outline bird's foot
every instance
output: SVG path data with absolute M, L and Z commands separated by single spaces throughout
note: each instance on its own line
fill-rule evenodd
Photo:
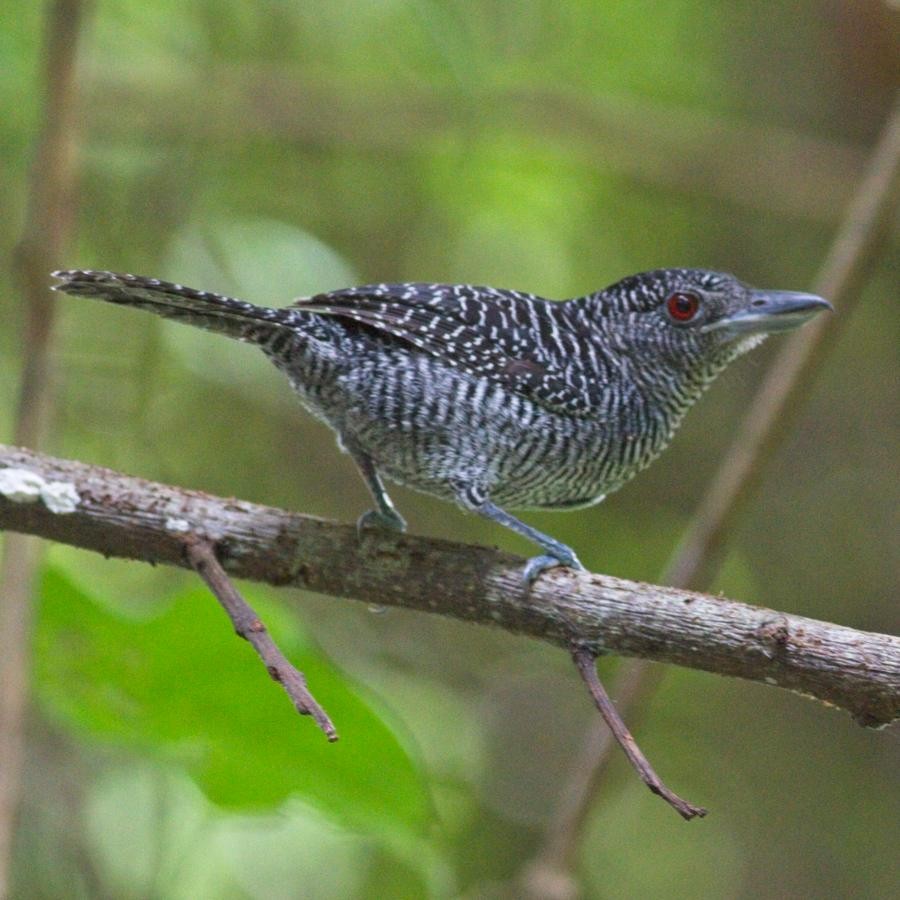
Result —
M 401 533 L 405 532 L 407 527 L 406 523 L 402 516 L 394 510 L 386 510 L 372 509 L 362 514 L 357 521 L 357 530 L 359 534 L 368 529 L 390 530 Z
M 561 566 L 577 570 L 584 570 L 585 568 L 572 550 L 561 543 L 558 547 L 554 547 L 552 555 L 546 554 L 533 557 L 526 563 L 522 575 L 526 588 L 530 588 L 533 583 L 540 574 L 549 569 Z

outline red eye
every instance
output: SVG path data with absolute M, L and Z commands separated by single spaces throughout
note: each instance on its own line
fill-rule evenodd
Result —
M 695 294 L 687 292 L 678 292 L 669 296 L 666 302 L 666 306 L 669 316 L 674 320 L 678 322 L 687 322 L 693 319 L 696 315 L 699 309 L 700 301 L 699 297 Z

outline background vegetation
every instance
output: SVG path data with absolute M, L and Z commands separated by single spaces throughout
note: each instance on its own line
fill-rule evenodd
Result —
M 722 268 L 762 286 L 806 289 L 815 273 L 897 87 L 897 8 L 880 2 L 719 3 L 705 0 L 621 4 L 428 0 L 289 2 L 282 0 L 95 0 L 81 48 L 78 239 L 60 264 L 140 272 L 277 305 L 311 292 L 379 280 L 474 281 L 566 298 L 638 270 L 676 264 Z M 566 657 L 558 651 L 500 633 L 402 611 L 382 615 L 322 597 L 247 589 L 342 731 L 334 747 L 294 713 L 189 574 L 111 561 L 56 545 L 47 552 L 38 612 L 26 790 L 13 877 L 20 897 L 342 897 L 499 896 L 531 857 L 593 713 Z M 617 760 L 587 823 L 577 868 L 587 897 L 888 897 L 896 887 L 898 733 L 865 733 L 844 716 L 778 691 L 681 670 L 671 672 L 645 719 L 639 738 L 671 787 L 712 809 L 710 818 L 686 826 Z M 48 451 L 175 483 L 349 521 L 366 507 L 365 491 L 325 430 L 299 411 L 285 382 L 252 348 L 106 306 L 63 299 L 55 342 L 58 401 Z M 896 231 L 796 428 L 741 529 L 717 589 L 745 600 L 877 631 L 897 629 L 898 263 Z M 690 417 L 669 453 L 635 483 L 595 510 L 527 518 L 575 547 L 589 568 L 650 581 L 658 577 L 776 341 L 726 374 Z M 43 3 L 7 0 L 0 38 L 0 257 L 8 261 L 22 232 L 29 163 L 41 117 Z M 414 531 L 527 551 L 516 538 L 433 500 L 395 488 L 395 498 Z M 19 295 L 6 264 L 0 271 L 0 433 L 10 435 L 21 359 Z

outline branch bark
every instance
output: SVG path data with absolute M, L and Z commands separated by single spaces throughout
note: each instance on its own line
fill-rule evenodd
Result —
M 215 543 L 223 566 L 232 576 L 390 606 L 400 606 L 495 626 L 568 648 L 574 644 L 594 654 L 606 652 L 640 657 L 775 685 L 845 709 L 863 726 L 882 726 L 900 717 L 900 638 L 861 631 L 707 595 L 588 573 L 552 569 L 525 594 L 520 583 L 522 559 L 491 549 L 405 535 L 357 534 L 356 528 L 254 504 L 138 479 L 80 462 L 57 459 L 25 449 L 0 446 L 0 528 L 32 534 L 113 556 L 186 567 L 184 536 L 187 531 Z M 53 512 L 42 498 L 26 502 L 8 486 L 26 477 L 41 487 L 40 497 L 68 496 L 78 499 L 72 512 Z

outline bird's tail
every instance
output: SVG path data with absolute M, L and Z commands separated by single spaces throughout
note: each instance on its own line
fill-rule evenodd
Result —
M 295 323 L 296 311 L 262 307 L 232 298 L 155 279 L 105 271 L 79 270 L 62 270 L 52 273 L 61 282 L 52 289 L 71 295 L 98 299 L 117 304 L 147 310 L 161 316 L 227 335 L 236 339 L 260 343 L 270 340 L 275 333 Z

